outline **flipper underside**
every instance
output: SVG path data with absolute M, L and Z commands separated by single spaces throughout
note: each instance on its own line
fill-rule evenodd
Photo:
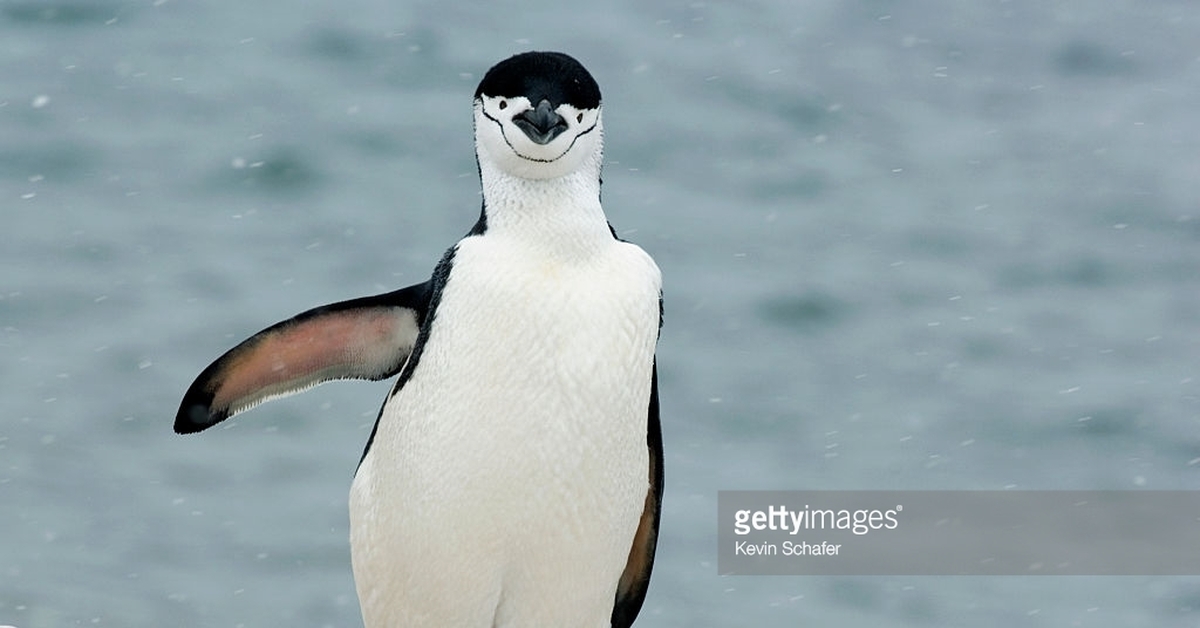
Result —
M 398 291 L 331 304 L 312 309 L 260 331 L 227 352 L 203 370 L 184 395 L 173 427 L 180 434 L 199 432 L 268 400 L 297 393 L 326 381 L 341 379 L 379 380 L 392 376 L 400 370 L 413 349 L 429 303 L 430 283 L 424 282 Z

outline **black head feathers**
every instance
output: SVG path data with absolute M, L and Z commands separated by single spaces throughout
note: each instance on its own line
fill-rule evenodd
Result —
M 599 87 L 591 75 L 578 61 L 566 54 L 555 52 L 528 52 L 515 55 L 495 65 L 487 72 L 476 90 L 475 98 L 486 96 L 514 98 L 524 96 L 533 104 L 547 99 L 553 107 L 566 103 L 580 110 L 599 108 L 601 98 Z

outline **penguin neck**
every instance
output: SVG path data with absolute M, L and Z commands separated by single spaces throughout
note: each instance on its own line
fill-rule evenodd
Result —
M 488 234 L 515 238 L 557 256 L 568 258 L 585 257 L 613 239 L 607 220 L 600 203 L 600 160 L 598 156 L 587 159 L 577 170 L 560 177 L 545 179 L 526 179 L 503 171 L 487 160 L 481 158 L 479 165 L 483 195 L 483 216 Z

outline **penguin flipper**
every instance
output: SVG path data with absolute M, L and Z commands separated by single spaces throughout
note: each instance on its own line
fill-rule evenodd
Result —
M 626 567 L 618 583 L 611 620 L 611 628 L 628 628 L 632 625 L 642 606 L 647 592 L 655 555 L 659 525 L 664 481 L 663 468 L 663 451 L 657 387 L 656 365 L 652 372 L 651 394 L 648 408 L 647 441 L 649 452 L 649 486 L 642 515 L 630 550 Z
M 431 293 L 430 281 L 392 292 L 320 306 L 264 329 L 231 349 L 203 370 L 184 395 L 174 423 L 175 432 L 182 434 L 198 432 L 268 400 L 297 393 L 324 382 L 337 379 L 379 380 L 392 376 L 401 369 L 412 350 L 426 315 Z

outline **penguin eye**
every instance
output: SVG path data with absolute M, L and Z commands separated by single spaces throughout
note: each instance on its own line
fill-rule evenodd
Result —
M 499 110 L 503 110 L 507 108 L 507 102 L 504 100 L 500 100 L 498 106 Z
M 580 112 L 577 116 L 577 123 L 582 123 L 583 118 L 583 114 L 581 113 Z

